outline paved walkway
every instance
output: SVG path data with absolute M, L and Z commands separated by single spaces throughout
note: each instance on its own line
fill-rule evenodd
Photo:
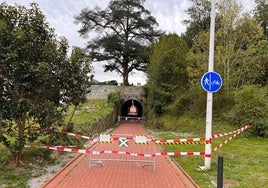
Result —
M 156 171 L 150 166 L 143 167 L 140 163 L 136 162 L 105 161 L 104 165 L 95 165 L 89 169 L 89 155 L 85 154 L 81 154 L 54 176 L 45 182 L 42 186 L 44 188 L 70 188 L 68 187 L 87 188 L 91 187 L 98 188 L 157 188 L 185 188 L 183 187 L 191 188 L 198 187 L 184 172 L 167 157 L 161 156 L 156 157 Z M 147 134 L 141 125 L 137 124 L 125 124 L 120 125 L 112 131 L 112 134 L 126 134 L 143 135 Z M 101 144 L 98 144 L 94 149 L 101 149 Z M 113 143 L 112 145 L 117 145 L 117 143 Z M 140 147 L 138 145 L 134 147 Z

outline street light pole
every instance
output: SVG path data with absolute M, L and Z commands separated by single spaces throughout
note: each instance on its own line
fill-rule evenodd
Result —
M 205 154 L 205 159 L 204 166 L 206 169 L 210 169 L 211 167 L 211 161 L 212 153 L 211 149 L 212 133 L 212 111 L 213 97 L 213 93 L 211 92 L 207 92 L 207 101 L 206 120 L 206 134 L 205 139 L 206 137 Z M 209 53 L 209 61 L 208 68 L 208 72 L 213 72 L 214 68 L 214 45 L 215 25 L 215 0 L 211 0 L 211 14 L 210 33 Z

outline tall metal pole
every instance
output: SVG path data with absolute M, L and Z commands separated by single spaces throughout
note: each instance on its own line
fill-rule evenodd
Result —
M 212 128 L 212 109 L 213 97 L 213 93 L 211 92 L 207 92 L 207 101 L 206 120 L 206 134 L 205 139 L 206 137 L 205 154 L 205 160 L 204 165 L 206 169 L 210 169 L 211 167 L 211 155 L 212 153 L 211 148 Z M 215 25 L 215 0 L 211 0 L 211 14 L 210 33 L 209 53 L 209 59 L 208 72 L 213 72 L 214 68 L 214 45 Z

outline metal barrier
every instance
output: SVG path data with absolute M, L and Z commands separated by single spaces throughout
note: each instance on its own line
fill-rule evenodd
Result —
M 145 122 L 145 118 L 143 117 L 128 116 L 118 116 L 118 122 L 123 123 L 128 122 L 140 124 L 141 123 L 143 124 Z
M 148 166 L 152 166 L 155 173 L 156 166 L 155 155 L 155 143 L 151 139 L 141 135 L 121 134 L 115 134 L 111 135 L 107 134 L 104 134 L 99 136 L 99 142 L 92 147 L 89 162 L 89 170 L 92 166 L 97 165 L 104 166 L 105 162 L 109 161 L 126 162 L 135 162 L 139 163 L 143 165 L 143 167 Z

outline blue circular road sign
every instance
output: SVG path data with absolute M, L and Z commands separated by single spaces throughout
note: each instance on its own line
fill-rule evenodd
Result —
M 201 84 L 204 90 L 208 92 L 216 92 L 221 88 L 222 84 L 222 79 L 220 75 L 216 72 L 208 72 L 203 75 L 201 80 Z

